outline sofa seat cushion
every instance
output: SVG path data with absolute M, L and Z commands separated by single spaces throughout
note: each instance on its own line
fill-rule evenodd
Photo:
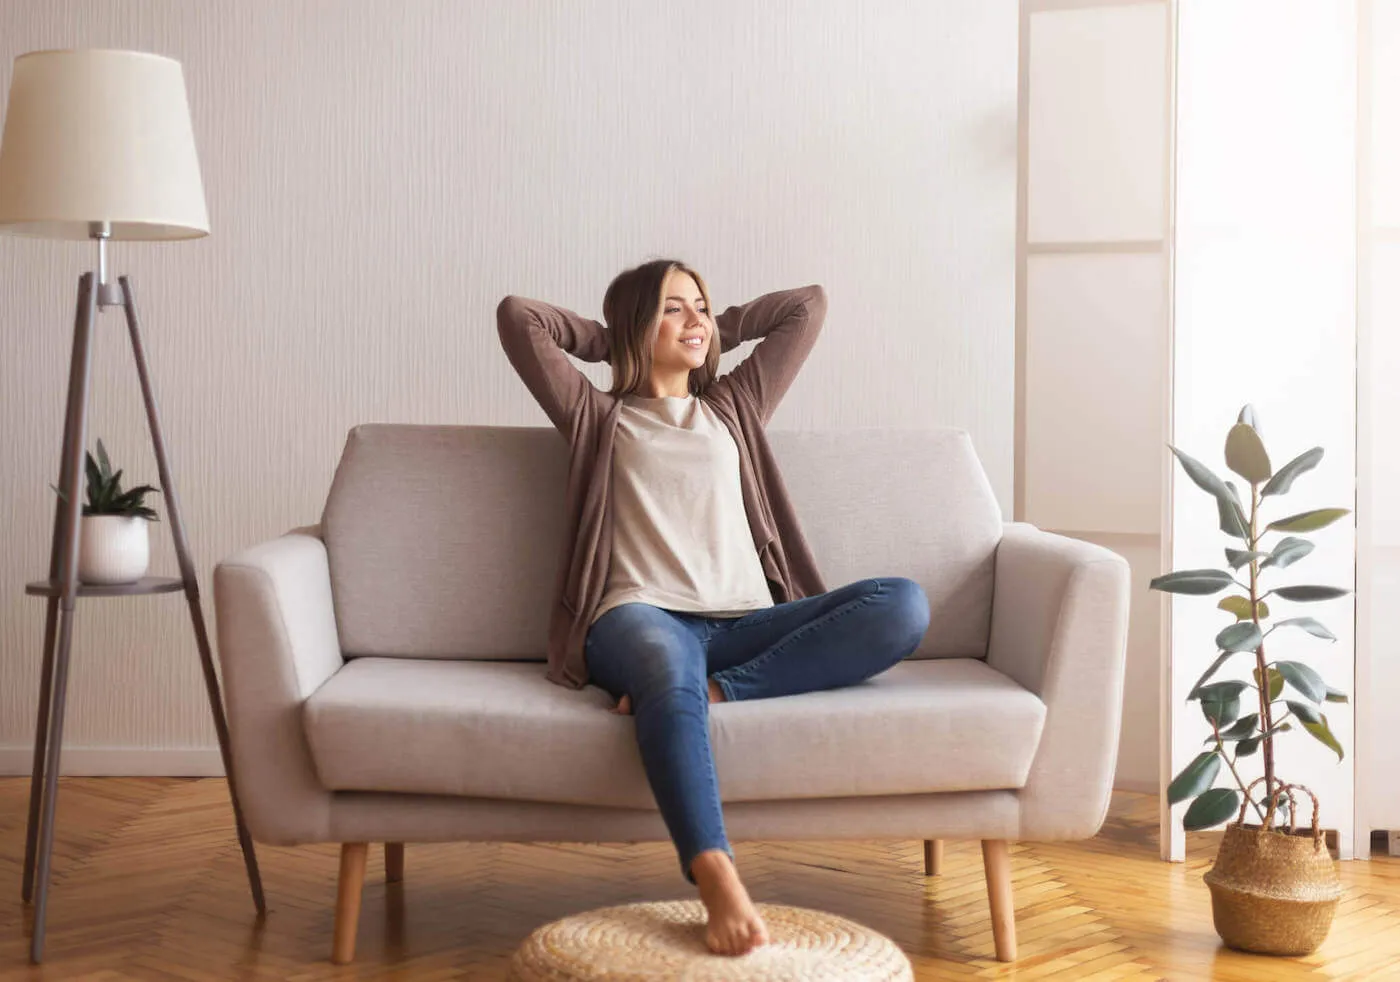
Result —
M 303 721 L 319 778 L 328 790 L 417 793 L 638 808 L 654 807 L 635 741 L 635 720 L 607 712 L 613 700 L 597 686 L 574 690 L 547 682 L 539 663 L 362 657 L 350 660 L 305 703 Z M 1035 695 L 976 659 L 908 660 L 864 683 L 844 688 L 771 699 L 713 705 L 710 730 L 723 799 L 730 802 L 1020 788 L 1024 784 L 1044 722 L 1045 706 Z

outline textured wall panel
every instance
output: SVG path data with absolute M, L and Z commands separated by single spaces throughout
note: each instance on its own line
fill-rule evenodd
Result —
M 6 91 L 14 55 L 34 48 L 100 46 L 157 50 L 184 62 L 214 233 L 200 242 L 115 247 L 114 268 L 133 275 L 183 506 L 205 590 L 218 557 L 317 517 L 348 428 L 359 421 L 545 423 L 498 348 L 492 311 L 507 291 L 545 297 L 596 316 L 610 276 L 654 254 L 679 254 L 704 271 L 721 306 L 775 288 L 821 281 L 831 296 L 826 333 L 774 421 L 779 429 L 948 424 L 970 430 L 1003 505 L 1009 508 L 1012 432 L 1016 6 L 1009 0 L 683 4 L 678 2 L 238 2 L 8 0 L 0 9 L 0 80 Z M 0 238 L 0 534 L 0 751 L 31 742 L 43 610 L 21 587 L 46 569 L 76 275 L 94 260 L 88 247 Z M 186 748 L 212 745 L 188 620 L 177 597 L 80 604 L 67 745 L 127 748 Z M 95 351 L 92 428 L 133 476 L 155 479 L 131 361 L 117 315 L 103 316 Z M 155 571 L 175 568 L 166 525 L 156 525 Z

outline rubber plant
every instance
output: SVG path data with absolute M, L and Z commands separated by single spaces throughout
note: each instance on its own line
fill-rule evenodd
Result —
M 1167 791 L 1170 804 L 1191 800 L 1182 822 L 1187 831 L 1211 828 L 1239 813 L 1243 802 L 1256 811 L 1265 830 L 1288 817 L 1275 754 L 1275 739 L 1295 724 L 1343 758 L 1343 749 L 1328 725 L 1324 704 L 1347 702 L 1346 694 L 1328 685 L 1312 667 L 1293 660 L 1270 661 L 1265 649 L 1275 631 L 1303 632 L 1326 643 L 1337 640 L 1330 630 L 1314 617 L 1296 616 L 1275 620 L 1268 600 L 1313 604 L 1343 597 L 1351 590 L 1323 585 L 1279 585 L 1265 591 L 1263 581 L 1307 558 L 1315 546 L 1305 535 L 1323 529 L 1351 512 L 1343 508 L 1316 508 L 1265 521 L 1264 509 L 1291 490 L 1295 479 L 1318 466 L 1325 452 L 1319 446 L 1308 450 L 1275 471 L 1261 437 L 1254 408 L 1246 405 L 1225 439 L 1225 465 L 1247 484 L 1243 490 L 1175 447 L 1169 447 L 1192 482 L 1215 499 L 1221 532 L 1234 542 L 1224 548 L 1225 568 L 1178 570 L 1152 579 L 1150 588 L 1172 594 L 1211 596 L 1238 587 L 1216 605 L 1234 619 L 1214 637 L 1215 657 L 1188 693 L 1187 700 L 1197 702 L 1210 729 L 1209 748 L 1194 758 L 1171 782 Z M 1239 762 L 1258 753 L 1262 758 L 1264 790 L 1256 801 L 1239 772 Z M 1227 663 L 1247 656 L 1253 662 L 1249 680 L 1212 680 Z M 1229 775 L 1226 787 L 1214 786 L 1223 772 Z

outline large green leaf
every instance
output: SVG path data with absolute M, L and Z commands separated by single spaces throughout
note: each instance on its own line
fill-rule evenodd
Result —
M 1294 700 L 1285 700 L 1285 704 L 1294 715 L 1305 725 L 1320 722 L 1321 714 L 1317 708 L 1310 703 Z
M 1257 559 L 1267 559 L 1271 554 L 1266 552 L 1238 550 L 1227 547 L 1225 551 L 1228 565 L 1233 569 L 1237 570 L 1241 567 Z
M 1272 522 L 1267 526 L 1267 530 L 1287 532 L 1311 532 L 1324 528 L 1350 513 L 1350 509 L 1336 508 L 1325 508 L 1303 512 Z
M 1248 520 L 1244 513 L 1242 506 L 1234 496 L 1216 496 L 1219 527 L 1222 532 L 1233 537 L 1249 542 L 1250 538 Z
M 1197 698 L 1201 689 L 1228 658 L 1236 652 L 1225 651 L 1218 656 L 1198 679 L 1188 694 L 1187 698 L 1188 702 Z
M 1278 621 L 1274 627 L 1296 627 L 1316 637 L 1332 641 L 1336 641 L 1336 637 L 1328 628 L 1312 617 L 1297 617 Z
M 1320 702 L 1324 700 L 1328 688 L 1319 674 L 1309 666 L 1295 661 L 1278 661 L 1274 666 L 1294 689 L 1313 702 Z
M 1195 595 L 1210 595 L 1221 591 L 1235 582 L 1230 573 L 1221 570 L 1209 569 L 1197 569 L 1171 572 L 1155 578 L 1150 583 L 1151 589 L 1172 593 Z
M 1287 493 L 1296 477 L 1316 467 L 1325 454 L 1321 447 L 1314 447 L 1290 461 L 1277 471 L 1260 492 L 1264 496 Z
M 1316 602 L 1334 599 L 1348 595 L 1353 591 L 1345 588 L 1317 585 L 1299 585 L 1276 588 L 1271 592 L 1287 600 L 1299 602 Z
M 1234 652 L 1255 651 L 1263 641 L 1263 636 L 1258 626 L 1252 620 L 1238 622 L 1225 628 L 1216 636 L 1215 643 L 1219 649 Z
M 1271 463 L 1262 441 L 1255 429 L 1247 423 L 1237 423 L 1230 429 L 1225 446 L 1225 458 L 1227 466 L 1234 472 L 1252 484 L 1258 484 L 1268 481 L 1272 475 Z
M 1222 694 L 1217 698 L 1210 698 L 1203 694 L 1200 701 L 1202 711 L 1207 720 L 1219 727 L 1224 727 L 1232 723 L 1238 718 L 1241 705 L 1239 695 Z
M 1218 608 L 1232 614 L 1239 620 L 1253 620 L 1253 615 L 1248 598 L 1240 595 L 1233 595 L 1222 599 L 1217 605 Z M 1269 609 L 1265 601 L 1261 600 L 1257 602 L 1258 619 L 1262 620 L 1267 619 L 1270 615 Z
M 1220 736 L 1222 741 L 1232 741 L 1244 739 L 1253 735 L 1258 726 L 1259 713 L 1252 713 L 1242 717 L 1226 729 L 1221 731 Z
M 1178 459 L 1189 478 L 1200 488 L 1215 497 L 1219 498 L 1227 495 L 1227 490 L 1224 481 L 1202 463 L 1174 447 L 1169 445 L 1169 449 Z
M 1183 819 L 1183 827 L 1189 831 L 1207 829 L 1226 821 L 1238 812 L 1241 798 L 1238 790 L 1231 788 L 1213 788 L 1204 792 L 1192 802 Z
M 1195 797 L 1211 787 L 1220 769 L 1221 762 L 1217 752 L 1213 750 L 1198 755 L 1177 775 L 1169 785 L 1167 792 L 1169 803 L 1174 805 L 1189 798 Z
M 1250 687 L 1248 683 L 1237 680 L 1226 680 L 1201 686 L 1199 692 L 1199 698 L 1219 701 L 1228 698 L 1238 697 L 1242 692 Z
M 1321 715 L 1319 722 L 1313 723 L 1303 722 L 1304 728 L 1317 739 L 1335 752 L 1340 760 L 1344 759 L 1344 752 L 1340 744 L 1332 733 L 1325 715 Z
M 1305 557 L 1313 551 L 1314 545 L 1311 541 L 1293 536 L 1289 536 L 1279 541 L 1269 555 L 1260 565 L 1261 569 L 1272 567 L 1282 569 Z

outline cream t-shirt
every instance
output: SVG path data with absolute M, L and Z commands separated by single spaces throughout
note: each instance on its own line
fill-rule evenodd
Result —
M 654 398 L 631 395 L 624 397 L 615 434 L 612 479 L 613 537 L 606 587 L 592 620 L 623 603 L 642 602 L 666 609 L 734 618 L 774 604 L 753 540 L 741 492 L 738 449 L 728 429 L 704 401 L 695 396 Z

